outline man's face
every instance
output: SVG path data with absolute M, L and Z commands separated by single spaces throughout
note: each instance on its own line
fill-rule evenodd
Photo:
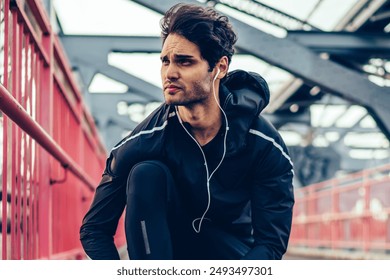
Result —
M 207 61 L 201 57 L 200 51 L 197 45 L 189 41 L 185 37 L 175 34 L 169 34 L 165 41 L 161 53 L 161 59 L 162 63 L 161 70 L 161 75 L 164 95 L 166 103 L 170 105 L 192 105 L 203 102 L 212 96 L 212 85 L 213 81 L 212 72 L 208 72 L 209 65 Z

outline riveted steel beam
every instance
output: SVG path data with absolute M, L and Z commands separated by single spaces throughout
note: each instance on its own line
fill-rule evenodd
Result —
M 308 48 L 297 43 L 287 38 L 277 38 L 240 21 L 230 17 L 231 22 L 238 34 L 237 48 L 258 57 L 271 64 L 281 68 L 310 84 L 319 86 L 323 90 L 335 95 L 339 96 L 352 102 L 366 107 L 386 136 L 390 139 L 390 90 L 376 85 L 369 81 L 367 77 L 363 75 L 329 60 L 323 58 Z M 174 0 L 161 1 L 145 0 L 135 0 L 133 1 L 162 14 L 172 6 L 178 3 Z M 206 5 L 194 0 L 183 0 L 182 2 L 200 5 Z

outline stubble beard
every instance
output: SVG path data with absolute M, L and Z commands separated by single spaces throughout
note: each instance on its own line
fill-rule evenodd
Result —
M 179 106 L 192 107 L 196 105 L 204 103 L 213 93 L 207 92 L 205 91 L 203 87 L 196 83 L 194 86 L 193 90 L 189 91 L 185 89 L 181 89 L 181 96 L 179 99 L 175 100 L 174 95 L 171 101 L 170 99 L 165 97 L 165 103 L 168 105 Z M 170 97 L 169 93 L 168 96 Z
M 198 104 L 202 104 L 207 98 L 205 97 L 201 98 L 197 97 L 199 98 L 186 99 L 178 100 L 166 100 L 166 104 L 168 105 L 179 106 L 191 107 L 196 105 Z

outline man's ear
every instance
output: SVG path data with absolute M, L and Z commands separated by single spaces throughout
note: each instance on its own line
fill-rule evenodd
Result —
M 223 78 L 227 75 L 229 66 L 228 60 L 227 56 L 223 56 L 217 63 L 216 66 L 220 71 L 217 77 L 218 79 L 222 79 Z

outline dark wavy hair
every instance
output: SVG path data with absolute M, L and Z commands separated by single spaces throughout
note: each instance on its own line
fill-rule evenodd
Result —
M 234 45 L 237 41 L 237 37 L 227 17 L 221 15 L 212 8 L 180 3 L 175 5 L 168 10 L 160 21 L 161 32 L 161 36 L 164 43 L 169 34 L 176 34 L 184 37 L 199 47 L 201 55 L 209 64 L 210 73 L 222 56 L 227 56 L 229 64 L 234 53 Z

